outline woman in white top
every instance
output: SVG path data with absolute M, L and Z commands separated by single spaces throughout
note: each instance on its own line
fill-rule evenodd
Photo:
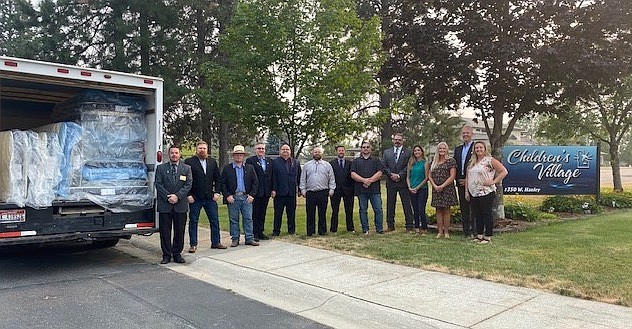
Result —
M 492 208 L 496 193 L 496 184 L 500 182 L 508 174 L 507 170 L 501 162 L 491 156 L 484 142 L 478 141 L 473 144 L 473 155 L 468 165 L 466 180 L 466 199 L 471 202 L 471 208 L 472 218 L 476 220 L 477 238 L 474 240 L 481 243 L 489 243 L 493 234 L 493 219 Z

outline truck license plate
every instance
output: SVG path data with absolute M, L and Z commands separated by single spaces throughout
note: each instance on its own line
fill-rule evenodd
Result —
M 0 223 L 6 223 L 25 222 L 26 220 L 26 213 L 25 209 L 16 209 L 12 210 L 0 210 Z

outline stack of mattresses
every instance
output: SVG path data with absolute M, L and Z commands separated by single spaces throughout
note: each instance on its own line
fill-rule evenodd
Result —
M 55 194 L 62 199 L 69 197 L 71 184 L 73 181 L 80 182 L 80 156 L 79 152 L 73 152 L 82 135 L 82 127 L 73 122 L 60 122 L 43 126 L 35 129 L 36 131 L 41 132 L 54 133 L 58 135 L 58 139 L 62 154 L 60 161 L 60 179 L 58 184 L 54 190 Z
M 21 131 L 2 131 L 0 135 L 0 201 L 15 204 L 20 207 L 24 207 L 27 195 L 27 168 L 26 166 L 27 160 L 25 159 L 28 140 L 25 133 Z
M 145 122 L 146 102 L 143 98 L 126 96 L 98 91 L 89 91 L 57 106 L 54 111 L 54 119 L 75 120 L 82 128 L 81 138 L 73 153 L 73 163 L 79 166 L 72 166 L 75 172 L 70 189 L 70 199 L 85 198 L 113 211 L 132 211 L 148 208 L 153 205 L 152 191 L 148 183 L 144 149 L 147 137 L 147 130 Z
M 58 138 L 57 133 L 37 133 L 33 131 L 16 131 L 0 132 L 0 150 L 1 154 L 0 165 L 0 201 L 15 204 L 20 207 L 28 206 L 35 208 L 43 208 L 51 206 L 55 196 L 55 189 L 61 177 L 60 173 L 61 149 Z

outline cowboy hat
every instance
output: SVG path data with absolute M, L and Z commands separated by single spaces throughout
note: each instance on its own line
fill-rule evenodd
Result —
M 231 151 L 231 155 L 238 154 L 247 154 L 243 145 L 235 145 L 232 152 Z

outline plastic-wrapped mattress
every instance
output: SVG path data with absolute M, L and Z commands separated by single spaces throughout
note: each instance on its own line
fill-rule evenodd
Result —
M 44 208 L 52 205 L 52 201 L 55 197 L 55 189 L 61 177 L 59 167 L 61 159 L 61 150 L 57 134 L 53 133 L 38 133 L 31 131 L 14 131 L 0 132 L 0 182 L 0 201 L 15 204 L 20 207 L 28 206 L 35 208 Z

